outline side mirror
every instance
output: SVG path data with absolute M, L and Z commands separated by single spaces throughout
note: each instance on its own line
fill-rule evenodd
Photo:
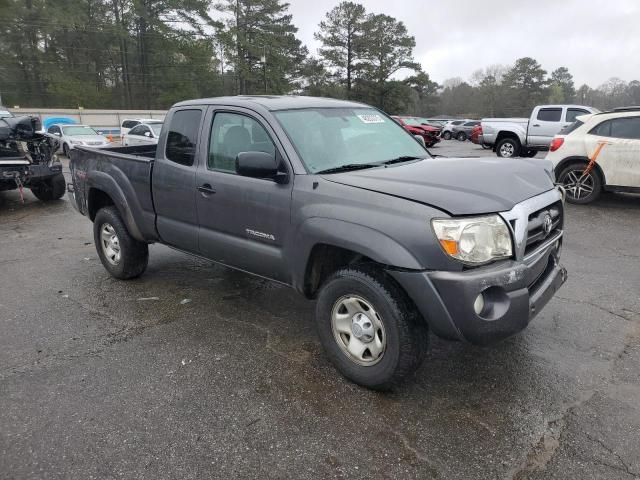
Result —
M 236 160 L 236 171 L 239 175 L 248 177 L 265 179 L 265 178 L 277 180 L 286 177 L 278 170 L 278 163 L 274 155 L 268 153 L 253 151 L 248 152 L 242 152 L 237 155 Z
M 54 132 L 54 135 L 59 136 L 61 136 L 61 133 L 59 132 Z
M 420 135 L 414 135 L 414 137 L 422 146 L 426 148 L 426 144 L 424 138 Z

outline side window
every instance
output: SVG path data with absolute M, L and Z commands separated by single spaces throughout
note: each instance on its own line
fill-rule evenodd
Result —
M 51 126 L 50 128 L 49 126 L 48 133 L 54 134 L 59 133 L 60 133 L 60 131 L 59 127 L 55 126 Z
M 562 114 L 562 108 L 542 108 L 538 111 L 537 120 L 548 122 L 559 122 L 561 118 Z
M 130 129 L 134 127 L 139 124 L 139 122 L 134 120 L 125 120 L 124 122 L 123 120 L 122 127 L 124 128 L 128 128 Z
M 175 112 L 172 117 L 167 136 L 166 153 L 167 159 L 180 164 L 188 166 L 193 165 L 198 138 L 198 134 L 202 113 L 201 109 L 192 109 L 188 110 L 180 110 Z
M 128 133 L 130 135 L 143 135 L 144 133 L 144 128 L 142 125 L 138 125 L 131 129 Z
M 235 161 L 238 154 L 242 152 L 256 151 L 268 153 L 275 155 L 275 147 L 267 132 L 262 125 L 250 117 L 244 115 L 224 112 L 215 114 L 211 131 L 207 165 L 209 169 L 235 173 Z
M 594 135 L 607 137 L 611 136 L 611 121 L 609 120 L 610 121 L 605 121 L 601 123 L 592 129 L 589 133 L 590 134 Z
M 590 112 L 587 111 L 582 109 L 572 108 L 568 108 L 566 116 L 566 121 L 567 123 L 571 122 L 575 122 L 577 117 L 581 115 L 589 114 Z
M 616 138 L 627 139 L 640 139 L 640 117 L 629 117 L 627 118 L 620 118 L 612 120 L 611 127 L 611 136 Z

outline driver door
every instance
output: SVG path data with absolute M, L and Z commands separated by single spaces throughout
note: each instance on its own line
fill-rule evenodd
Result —
M 209 139 L 206 154 L 201 156 L 196 175 L 196 203 L 199 225 L 199 250 L 202 255 L 215 261 L 265 277 L 286 283 L 290 282 L 282 253 L 286 234 L 290 224 L 290 209 L 293 180 L 290 167 L 281 154 L 282 150 L 274 133 L 265 122 L 252 112 L 242 109 L 212 107 L 208 114 L 206 133 Z M 286 182 L 278 183 L 274 180 L 244 177 L 236 174 L 235 159 L 240 152 L 259 151 L 275 155 L 289 174 Z

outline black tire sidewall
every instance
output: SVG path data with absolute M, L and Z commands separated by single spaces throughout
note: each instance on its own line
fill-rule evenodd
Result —
M 451 138 L 451 133 L 447 131 L 448 132 L 444 132 L 442 135 L 445 140 L 450 140 Z
M 587 204 L 593 202 L 600 196 L 603 184 L 602 180 L 598 171 L 595 168 L 590 172 L 594 180 L 594 188 L 592 193 L 586 197 L 579 199 L 573 198 L 567 190 L 566 201 L 574 204 Z M 557 182 L 564 186 L 563 178 L 572 170 L 585 170 L 588 164 L 584 163 L 573 163 L 566 166 L 562 169 L 557 177 Z
M 143 273 L 146 268 L 148 261 L 148 248 L 147 244 L 138 241 L 131 236 L 125 226 L 115 206 L 113 206 L 103 208 L 98 211 L 94 220 L 94 241 L 97 253 L 104 267 L 110 274 L 116 278 L 124 280 L 138 277 Z M 121 250 L 121 257 L 120 262 L 116 265 L 111 264 L 104 255 L 101 242 L 101 231 L 104 224 L 109 223 L 114 229 L 118 238 Z
M 410 307 L 399 288 L 393 288 L 382 274 L 373 273 L 367 269 L 351 268 L 337 272 L 321 288 L 316 307 L 316 321 L 318 334 L 329 359 L 343 375 L 352 381 L 364 387 L 380 390 L 387 390 L 402 382 L 404 378 L 422 362 L 427 346 L 426 324 L 422 324 L 415 318 L 415 311 L 405 311 Z M 370 302 L 379 314 L 383 322 L 386 339 L 386 348 L 382 358 L 377 364 L 370 366 L 362 366 L 355 363 L 343 352 L 336 342 L 331 325 L 331 312 L 336 301 L 341 297 L 349 294 L 360 296 Z M 407 346 L 408 335 L 415 344 Z M 422 351 L 415 352 L 415 348 L 422 348 Z
M 63 174 L 59 173 L 50 178 L 45 179 L 30 186 L 32 193 L 41 201 L 46 202 L 60 199 L 64 195 L 66 186 L 66 181 Z

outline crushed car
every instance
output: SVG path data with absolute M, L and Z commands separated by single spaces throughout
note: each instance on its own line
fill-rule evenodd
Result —
M 64 176 L 62 172 L 62 166 L 55 153 L 58 147 L 57 141 L 40 132 L 41 128 L 41 122 L 37 117 L 29 116 L 14 116 L 5 110 L 1 110 L 5 112 L 0 117 L 0 191 L 19 190 L 22 198 L 24 189 L 28 188 L 40 201 L 48 201 L 60 199 L 64 195 L 66 185 Z

